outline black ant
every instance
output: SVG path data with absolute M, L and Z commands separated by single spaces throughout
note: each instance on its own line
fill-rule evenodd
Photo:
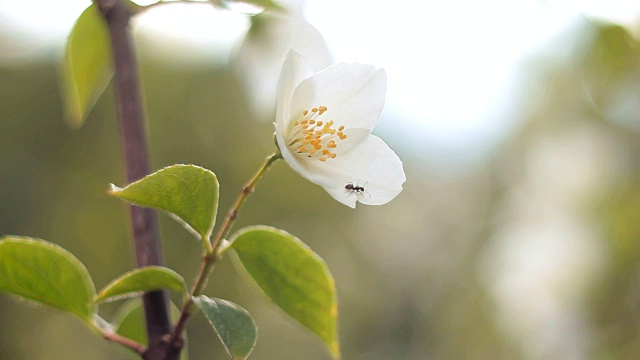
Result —
M 365 182 L 361 187 L 357 182 L 355 186 L 352 182 L 350 182 L 345 185 L 345 188 L 348 192 L 347 196 L 348 196 L 354 193 L 362 195 L 365 193 L 370 197 L 372 195 L 367 191 L 366 191 L 364 186 L 369 182 Z

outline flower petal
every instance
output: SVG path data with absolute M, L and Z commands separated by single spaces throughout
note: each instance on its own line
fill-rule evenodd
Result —
M 331 176 L 327 177 L 322 175 L 326 170 L 321 161 L 317 158 L 309 158 L 293 153 L 287 145 L 287 141 L 279 131 L 276 131 L 276 140 L 281 151 L 282 156 L 289 166 L 305 178 L 323 187 L 332 187 L 335 183 Z M 340 142 L 338 146 L 333 151 L 340 157 L 359 146 L 361 142 L 372 136 L 369 130 L 365 129 L 350 129 L 344 132 L 348 135 L 348 141 Z M 327 162 L 331 163 L 336 159 L 328 159 Z
M 287 54 L 284 61 L 278 85 L 276 113 L 276 127 L 279 132 L 286 132 L 290 121 L 292 120 L 291 113 L 291 100 L 297 87 L 303 80 L 312 76 L 313 72 L 307 59 L 292 49 Z
M 344 134 L 348 137 L 344 140 L 336 140 L 338 146 L 332 150 L 340 156 L 351 151 L 356 147 L 363 141 L 370 137 L 371 133 L 369 129 L 359 128 L 349 128 L 344 130 Z
M 294 49 L 308 59 L 313 70 L 318 71 L 330 65 L 332 61 L 322 35 L 299 14 L 293 15 L 291 11 L 283 12 L 267 11 L 251 17 L 251 26 L 236 54 L 235 59 L 232 63 L 249 96 L 249 104 L 257 119 L 273 121 L 276 106 L 275 97 L 284 59 L 290 49 Z
M 311 181 L 324 187 L 327 192 L 338 201 L 350 207 L 355 207 L 356 201 L 370 205 L 381 205 L 393 200 L 402 190 L 402 185 L 406 180 L 401 161 L 395 153 L 385 142 L 376 136 L 371 135 L 350 152 L 324 162 L 314 163 L 312 167 L 306 166 L 307 176 Z M 344 187 L 348 184 L 363 187 L 364 191 L 349 190 Z
M 294 117 L 306 110 L 323 105 L 328 108 L 323 117 L 327 119 L 334 120 L 337 125 L 343 125 L 347 128 L 363 128 L 371 130 L 378 122 L 383 108 L 386 92 L 386 74 L 385 70 L 373 66 L 356 63 L 340 63 L 331 66 L 313 75 L 300 83 L 293 95 L 289 116 Z
M 275 134 L 277 143 L 284 160 L 292 169 L 299 173 L 303 177 L 312 181 L 313 173 L 318 171 L 312 168 L 310 170 L 309 166 L 311 162 L 292 153 L 287 144 L 285 139 L 283 138 L 283 134 L 277 129 Z

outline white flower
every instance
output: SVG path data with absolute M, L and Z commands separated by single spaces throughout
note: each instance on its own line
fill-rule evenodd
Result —
M 371 134 L 380 117 L 384 104 L 386 89 L 386 72 L 371 65 L 338 63 L 314 74 L 305 58 L 291 49 L 285 58 L 277 95 L 276 120 L 276 139 L 283 157 L 290 167 L 309 180 L 323 187 L 333 198 L 352 208 L 356 206 L 356 201 L 370 205 L 379 205 L 387 203 L 399 194 L 406 179 L 400 159 L 380 138 Z

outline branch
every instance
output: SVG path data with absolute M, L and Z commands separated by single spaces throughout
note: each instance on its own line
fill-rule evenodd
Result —
M 143 345 L 137 342 L 113 332 L 103 333 L 103 337 L 108 340 L 119 344 L 124 346 L 130 349 L 138 354 L 142 356 L 146 351 L 146 347 Z
M 138 180 L 149 174 L 151 169 L 145 130 L 145 117 L 142 104 L 137 65 L 129 37 L 128 30 L 130 15 L 126 2 L 121 0 L 95 0 L 108 25 L 111 41 L 115 71 L 114 78 L 115 83 L 117 112 L 125 163 L 127 181 L 130 183 Z M 155 210 L 130 205 L 130 211 L 137 262 L 138 266 L 164 265 L 164 258 L 160 239 L 157 214 Z M 168 311 L 168 296 L 165 290 L 145 293 L 143 298 L 146 326 L 149 346 L 143 357 L 147 360 L 164 360 L 164 352 L 167 345 L 167 334 L 171 333 L 172 329 Z M 166 360 L 178 359 L 178 355 L 174 357 Z

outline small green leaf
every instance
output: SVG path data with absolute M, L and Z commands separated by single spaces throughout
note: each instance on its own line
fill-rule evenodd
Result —
M 112 76 L 112 56 L 107 24 L 94 3 L 83 12 L 77 20 L 72 30 L 67 43 L 62 72 L 62 85 L 65 108 L 65 117 L 68 123 L 76 128 L 82 126 L 89 112 L 108 84 Z
M 337 300 L 334 280 L 323 260 L 307 246 L 294 236 L 281 230 L 265 226 L 254 226 L 241 229 L 231 238 L 228 247 L 235 250 L 241 262 L 249 274 L 269 298 L 285 312 L 321 338 L 329 348 L 335 359 L 339 358 L 340 354 L 337 327 Z
M 119 335 L 123 336 L 146 346 L 148 345 L 148 340 L 145 327 L 145 322 L 144 313 L 142 305 L 142 301 L 139 297 L 125 302 L 117 311 L 113 321 L 113 325 Z M 171 312 L 171 316 L 174 322 L 177 320 L 180 315 L 180 311 L 172 302 L 170 308 Z M 184 335 L 185 345 L 181 353 L 181 360 L 189 360 L 186 334 Z
M 253 320 L 247 311 L 238 305 L 228 301 L 215 298 L 210 298 L 204 295 L 193 297 L 194 302 L 203 312 L 214 328 L 232 359 L 242 360 L 248 357 L 255 345 L 257 338 L 257 329 Z
M 121 276 L 114 280 L 102 289 L 95 298 L 95 302 L 107 302 L 135 296 L 142 294 L 143 292 L 164 289 L 174 290 L 187 295 L 188 290 L 183 278 L 177 273 L 169 268 L 158 266 L 150 266 L 136 269 Z
M 112 186 L 111 194 L 136 205 L 155 208 L 166 211 L 176 217 L 190 231 L 200 239 L 208 240 L 212 232 L 217 210 L 219 189 L 218 180 L 214 173 L 206 169 L 193 165 L 173 165 L 163 169 L 123 188 Z
M 95 295 L 95 288 L 91 278 L 85 267 L 79 260 L 66 250 L 52 243 L 39 239 L 14 236 L 8 236 L 0 239 L 0 291 L 5 291 L 19 296 L 34 302 L 51 306 L 75 314 L 87 323 L 92 323 L 94 314 L 98 311 L 92 300 Z

